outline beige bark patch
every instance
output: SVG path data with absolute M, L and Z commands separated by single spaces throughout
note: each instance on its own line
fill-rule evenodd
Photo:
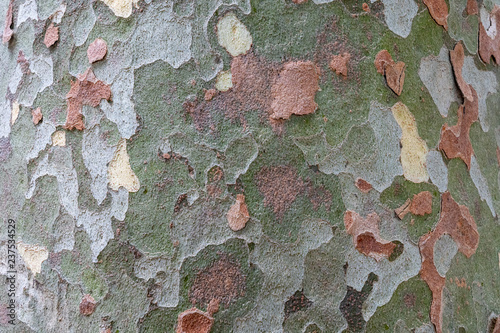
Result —
M 46 46 L 48 48 L 53 45 L 58 41 L 59 37 L 59 28 L 54 26 L 54 25 L 52 22 L 48 28 L 47 28 L 44 39 L 44 43 Z
M 384 258 L 388 258 L 392 253 L 396 246 L 395 244 L 380 237 L 379 228 L 380 217 L 374 212 L 370 214 L 365 218 L 364 218 L 354 211 L 347 210 L 344 215 L 344 224 L 348 234 L 352 235 L 354 246 L 359 252 L 376 260 L 379 261 Z
M 405 178 L 413 182 L 418 183 L 427 181 L 429 177 L 426 166 L 426 157 L 428 152 L 428 148 L 425 141 L 419 137 L 416 121 L 414 117 L 405 104 L 398 102 L 391 109 L 395 119 L 402 130 L 402 137 L 401 142 L 402 146 L 401 151 L 401 162 Z
M 139 180 L 131 168 L 127 151 L 125 139 L 121 139 L 118 144 L 118 146 L 108 168 L 108 178 L 109 184 L 112 189 L 116 191 L 121 187 L 125 188 L 130 192 L 138 192 L 140 185 Z
M 217 35 L 219 44 L 223 47 L 234 57 L 248 52 L 252 44 L 252 38 L 249 32 L 243 23 L 241 23 L 234 13 L 230 12 L 218 21 L 217 26 Z
M 299 61 L 297 62 L 289 62 L 285 64 L 276 81 L 272 86 L 271 92 L 272 96 L 271 110 L 272 109 L 271 119 L 289 119 L 292 114 L 297 115 L 304 115 L 312 113 L 316 110 L 318 106 L 314 99 L 316 93 L 319 89 L 319 68 L 313 63 L 309 61 Z
M 130 16 L 132 12 L 132 4 L 137 5 L 138 0 L 102 0 L 112 11 L 116 16 L 126 18 Z
M 44 247 L 37 245 L 32 245 L 26 244 L 21 241 L 17 242 L 17 248 L 18 252 L 23 259 L 27 267 L 35 274 L 40 273 L 41 271 L 41 266 L 43 262 L 48 258 L 48 250 Z
M 15 101 L 12 103 L 11 116 L 11 125 L 13 125 L 17 119 L 19 114 L 20 108 L 19 102 Z
M 62 147 L 66 146 L 65 130 L 58 130 L 52 134 L 52 145 L 55 146 L 62 146 Z
M 87 55 L 89 62 L 90 63 L 94 63 L 94 62 L 102 60 L 105 56 L 107 52 L 107 46 L 106 42 L 102 39 L 100 38 L 96 38 L 89 46 L 87 50 Z
M 238 194 L 236 201 L 231 207 L 227 214 L 227 218 L 229 226 L 233 231 L 238 231 L 244 228 L 250 217 L 247 206 L 245 202 L 245 196 L 242 194 Z
M 229 90 L 229 89 L 233 87 L 232 80 L 232 75 L 230 70 L 226 71 L 223 71 L 218 74 L 216 80 L 215 88 L 220 91 L 224 92 Z

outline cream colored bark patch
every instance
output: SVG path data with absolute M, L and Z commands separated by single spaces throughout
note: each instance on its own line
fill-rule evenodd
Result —
M 20 108 L 20 106 L 18 102 L 16 101 L 14 101 L 12 105 L 11 116 L 11 125 L 13 125 L 17 119 L 19 114 Z
M 116 191 L 122 186 L 130 192 L 138 192 L 140 185 L 139 180 L 133 171 L 130 166 L 129 158 L 126 147 L 126 139 L 121 139 L 110 163 L 108 169 L 108 181 L 111 188 Z
M 426 157 L 428 152 L 428 148 L 424 140 L 420 138 L 415 119 L 407 107 L 407 106 L 400 102 L 398 102 L 391 109 L 395 119 L 402 130 L 402 137 L 401 142 L 402 146 L 401 151 L 401 162 L 405 178 L 413 182 L 418 183 L 427 181 L 429 178 L 426 167 Z
M 225 48 L 233 57 L 238 55 L 245 54 L 250 48 L 252 44 L 252 38 L 249 32 L 245 26 L 239 20 L 234 13 L 230 12 L 223 17 L 217 24 L 217 32 L 218 40 L 219 44 Z
M 137 5 L 138 0 L 102 0 L 113 12 L 116 16 L 126 18 L 130 16 L 132 12 L 132 4 Z
M 231 71 L 227 70 L 229 71 L 223 71 L 218 74 L 216 80 L 215 88 L 220 91 L 224 92 L 229 90 L 229 89 L 233 87 L 232 80 L 232 75 Z
M 17 248 L 18 252 L 23 259 L 27 267 L 35 274 L 40 273 L 41 271 L 41 266 L 43 262 L 48 258 L 48 250 L 42 246 L 25 244 L 20 240 L 17 244 Z
M 61 130 L 58 130 L 52 134 L 52 145 L 55 146 L 62 146 L 62 147 L 66 146 L 66 144 L 65 131 Z

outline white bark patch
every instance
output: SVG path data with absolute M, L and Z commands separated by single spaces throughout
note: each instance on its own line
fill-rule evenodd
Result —
M 434 263 L 439 274 L 444 278 L 451 265 L 452 260 L 458 251 L 458 247 L 456 243 L 451 236 L 445 234 L 439 238 L 434 245 Z
M 398 102 L 392 108 L 393 114 L 402 131 L 402 137 L 401 142 L 402 146 L 401 151 L 401 162 L 405 178 L 413 182 L 418 183 L 427 181 L 429 178 L 426 167 L 426 158 L 428 151 L 428 149 L 425 141 L 419 137 L 416 121 L 414 117 L 404 103 Z
M 26 0 L 24 3 L 19 6 L 18 17 L 16 25 L 18 28 L 21 24 L 29 19 L 36 20 L 34 21 L 38 20 L 37 7 L 36 1 L 34 0 Z
M 486 178 L 482 174 L 479 165 L 474 155 L 472 155 L 471 162 L 470 175 L 477 189 L 481 199 L 486 201 L 487 204 L 490 209 L 493 216 L 497 216 L 493 205 L 492 198 L 488 185 Z
M 43 262 L 48 258 L 48 251 L 45 247 L 38 245 L 34 245 L 26 244 L 21 241 L 17 242 L 17 249 L 19 254 L 22 258 L 28 268 L 35 274 L 42 272 L 41 271 L 41 266 Z
M 422 81 L 429 92 L 441 115 L 444 117 L 448 116 L 448 111 L 452 102 L 460 103 L 459 94 L 455 82 L 453 70 L 449 58 L 449 52 L 444 45 L 441 49 L 438 57 L 432 55 L 421 59 L 419 71 L 419 76 Z
M 427 155 L 426 163 L 427 165 L 427 170 L 431 179 L 432 183 L 438 187 L 438 189 L 441 193 L 447 191 L 448 179 L 448 170 L 443 160 L 441 153 L 438 151 L 430 151 Z
M 130 192 L 138 192 L 140 185 L 139 180 L 131 168 L 127 151 L 126 146 L 126 139 L 121 139 L 116 150 L 112 160 L 109 164 L 108 173 L 108 178 L 109 184 L 112 189 L 116 191 L 122 186 Z
M 238 19 L 234 13 L 230 12 L 217 22 L 217 35 L 219 44 L 223 47 L 234 57 L 248 52 L 252 44 L 252 38 L 249 32 L 243 23 Z
M 408 37 L 411 31 L 412 22 L 418 11 L 418 7 L 414 0 L 383 0 L 385 20 L 388 27 L 391 31 L 400 36 L 404 38 Z

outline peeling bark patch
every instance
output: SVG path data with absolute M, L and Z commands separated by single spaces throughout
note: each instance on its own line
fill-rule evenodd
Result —
M 430 313 L 431 321 L 435 326 L 437 333 L 442 333 L 442 295 L 445 282 L 445 278 L 440 275 L 434 263 L 434 246 L 437 241 L 443 234 L 449 234 L 458 245 L 458 249 L 468 258 L 474 254 L 477 248 L 479 241 L 479 235 L 476 224 L 467 207 L 456 203 L 449 192 L 445 192 L 442 196 L 441 201 L 441 213 L 439 221 L 434 230 L 421 237 L 419 241 L 419 246 L 422 259 L 422 265 L 420 273 L 421 277 L 428 284 L 433 296 Z
M 245 196 L 242 194 L 238 194 L 236 201 L 231 207 L 227 214 L 227 218 L 229 226 L 233 231 L 238 231 L 244 228 L 250 217 L 247 206 L 245 202 Z
M 411 199 L 407 199 L 404 204 L 396 209 L 395 208 L 395 213 L 401 221 L 403 219 L 410 210 Z
M 491 13 L 489 19 L 491 24 L 486 30 L 481 21 L 479 23 L 479 54 L 484 63 L 490 64 L 490 58 L 493 57 L 496 64 L 500 64 L 500 6 L 495 5 Z
M 479 14 L 479 10 L 477 1 L 475 0 L 467 0 L 466 11 L 467 11 L 467 15 L 477 15 Z
M 6 14 L 5 23 L 2 39 L 2 40 L 4 44 L 10 41 L 11 38 L 13 34 L 13 29 L 12 31 L 11 27 L 13 23 L 13 8 L 14 0 L 10 0 L 9 6 Z
M 100 38 L 96 38 L 89 46 L 87 50 L 87 56 L 90 64 L 101 60 L 106 56 L 107 50 L 107 46 L 106 42 L 102 39 Z
M 394 117 L 396 120 L 402 131 L 401 146 L 401 162 L 403 169 L 403 173 L 405 178 L 413 182 L 418 183 L 427 181 L 429 177 L 426 166 L 426 158 L 428 151 L 426 142 L 419 136 L 416 121 L 414 117 L 405 104 L 398 102 L 391 109 Z
M 66 144 L 65 131 L 63 130 L 59 130 L 55 132 L 54 132 L 52 136 L 52 145 L 55 146 L 60 146 L 64 147 Z
M 351 286 L 347 286 L 347 292 L 345 296 L 340 305 L 340 309 L 343 315 L 347 322 L 349 332 L 363 332 L 366 324 L 362 312 L 363 303 L 365 302 L 372 290 L 374 282 L 378 280 L 378 276 L 372 272 L 368 276 L 368 277 L 361 291 L 358 291 Z
M 355 182 L 355 185 L 360 191 L 364 193 L 368 193 L 372 188 L 372 185 L 366 181 L 360 178 L 357 178 Z
M 200 304 L 205 307 L 214 299 L 218 300 L 220 304 L 224 304 L 226 307 L 240 297 L 245 295 L 246 285 L 246 278 L 241 270 L 239 263 L 226 254 L 221 254 L 219 259 L 210 266 L 198 272 L 194 282 L 189 292 L 189 299 L 192 304 Z
M 23 259 L 27 267 L 32 271 L 34 275 L 41 272 L 41 268 L 42 264 L 48 257 L 49 252 L 44 246 L 26 244 L 21 241 L 17 242 L 17 247 L 19 254 Z
M 0 162 L 4 162 L 5 161 L 9 158 L 12 151 L 12 149 L 9 138 L 7 137 L 0 137 Z
M 83 105 L 89 105 L 93 107 L 97 107 L 102 99 L 110 100 L 111 96 L 111 90 L 109 86 L 103 82 L 98 80 L 90 68 L 83 74 L 78 76 L 76 81 L 72 81 L 70 90 L 66 96 L 67 100 L 67 116 L 64 128 L 70 130 L 76 129 L 79 130 L 83 130 L 85 126 L 82 113 L 81 113 Z
M 208 333 L 211 329 L 214 322 L 214 318 L 207 313 L 200 310 L 196 308 L 191 308 L 179 314 L 177 326 L 176 333 Z
M 411 203 L 409 207 L 410 211 L 413 215 L 417 215 L 421 216 L 432 213 L 432 194 L 428 191 L 423 191 L 413 196 Z
M 331 60 L 329 64 L 330 69 L 335 72 L 339 75 L 344 75 L 342 76 L 347 77 L 348 69 L 348 63 L 350 59 L 351 55 L 348 53 L 344 53 L 341 55 L 334 55 Z
M 403 88 L 405 76 L 405 63 L 400 61 L 400 62 L 395 63 L 391 56 L 387 50 L 381 50 L 377 55 L 375 59 L 375 65 L 377 72 L 385 76 L 387 84 L 391 90 L 399 96 L 401 93 Z
M 447 20 L 448 16 L 448 8 L 446 3 L 445 0 L 423 0 L 424 4 L 428 7 L 430 15 L 436 22 L 438 24 L 444 27 L 445 30 L 448 30 Z
M 296 291 L 285 303 L 284 311 L 285 313 L 285 320 L 292 314 L 296 312 L 304 310 L 310 307 L 313 303 L 312 301 L 311 301 L 306 297 L 302 291 Z
M 394 243 L 381 239 L 379 232 L 379 226 L 380 218 L 375 212 L 370 214 L 365 218 L 364 218 L 354 211 L 347 210 L 344 215 L 344 223 L 347 233 L 353 237 L 353 242 L 356 249 L 361 253 L 378 261 L 384 258 L 389 258 L 396 246 Z
M 446 122 L 441 129 L 441 137 L 439 143 L 438 148 L 443 151 L 448 159 L 456 158 L 457 157 L 462 159 L 470 171 L 471 158 L 474 153 L 469 134 L 470 128 L 473 123 L 478 120 L 478 97 L 476 91 L 470 86 L 472 93 L 473 101 L 465 100 L 463 105 L 460 106 L 458 110 L 458 120 L 456 126 L 449 126 Z
M 461 43 L 456 43 L 454 50 L 450 50 L 450 57 L 454 72 L 457 83 L 464 97 L 465 98 L 470 101 L 473 101 L 473 97 L 471 89 L 472 87 L 467 84 L 464 80 L 462 74 L 462 69 L 464 62 L 464 51 L 463 47 Z
M 299 61 L 286 63 L 272 87 L 272 99 L 271 108 L 272 110 L 271 119 L 289 119 L 292 114 L 299 115 L 303 115 L 312 113 L 316 110 L 318 106 L 314 100 L 315 95 L 319 88 L 319 68 L 313 63 L 309 61 Z
M 59 37 L 59 27 L 55 27 L 53 23 L 51 23 L 47 29 L 45 34 L 44 41 L 45 46 L 48 48 L 55 44 L 58 41 Z
M 85 294 L 82 299 L 80 303 L 79 308 L 80 314 L 87 316 L 90 316 L 95 310 L 96 306 L 96 302 L 94 298 L 90 295 L 89 294 Z
M 294 168 L 287 166 L 274 166 L 272 167 L 263 167 L 256 176 L 255 179 L 260 192 L 264 197 L 264 205 L 273 207 L 273 211 L 278 218 L 282 218 L 285 212 L 290 208 L 297 197 L 305 188 L 305 184 L 299 176 Z
M 252 37 L 247 29 L 236 16 L 232 11 L 218 21 L 217 26 L 217 35 L 219 44 L 223 47 L 234 57 L 247 53 L 249 51 L 252 44 Z
M 41 108 L 40 107 L 33 110 L 32 111 L 32 120 L 35 125 L 36 125 L 42 120 L 43 116 L 41 110 Z
M 127 151 L 125 139 L 120 139 L 117 149 L 109 165 L 108 170 L 108 177 L 109 185 L 113 190 L 118 191 L 119 187 L 123 187 L 130 192 L 136 192 L 139 190 L 140 186 L 139 180 L 131 168 Z

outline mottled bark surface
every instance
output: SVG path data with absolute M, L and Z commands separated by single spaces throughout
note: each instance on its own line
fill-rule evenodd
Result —
M 499 12 L 495 1 L 451 0 L 380 0 L 364 3 L 348 0 L 0 0 L 0 24 L 3 43 L 0 47 L 0 282 L 0 332 L 245 332 L 498 332 L 500 325 L 500 167 Z

